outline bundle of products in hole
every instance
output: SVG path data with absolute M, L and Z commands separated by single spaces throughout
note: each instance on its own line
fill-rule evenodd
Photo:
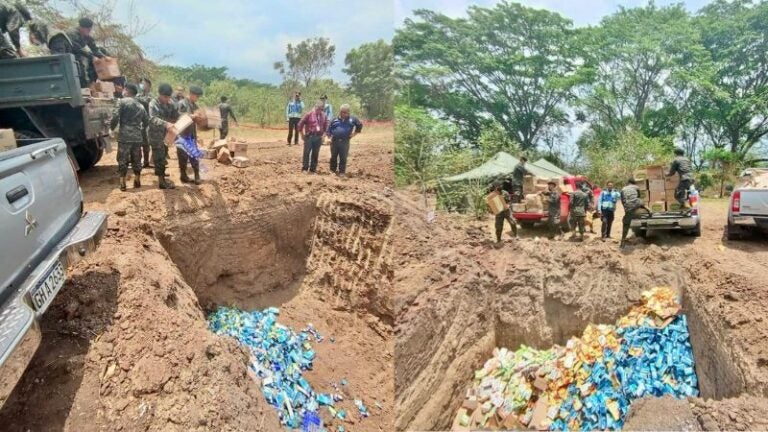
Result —
M 617 430 L 623 426 L 632 401 L 641 397 L 670 395 L 679 398 L 699 395 L 686 318 L 672 288 L 658 287 L 643 293 L 641 303 L 633 308 L 614 325 L 588 325 L 580 338 L 571 338 L 564 347 L 556 346 L 547 350 L 537 350 L 523 345 L 515 352 L 499 347 L 481 369 L 475 372 L 475 380 L 454 420 L 453 430 L 500 430 L 523 429 L 552 430 Z
M 247 347 L 251 353 L 251 368 L 261 380 L 261 390 L 267 402 L 277 410 L 282 424 L 293 429 L 301 428 L 307 431 L 324 431 L 319 413 L 321 408 L 327 409 L 332 417 L 344 421 L 348 416 L 345 410 L 334 407 L 335 403 L 344 399 L 340 394 L 328 394 L 315 392 L 309 383 L 302 375 L 303 371 L 312 369 L 313 361 L 316 356 L 309 341 L 322 342 L 323 338 L 311 324 L 303 331 L 297 333 L 276 321 L 280 310 L 276 308 L 269 308 L 263 311 L 247 312 L 232 308 L 221 307 L 209 316 L 209 328 L 217 334 L 231 336 Z M 362 417 L 368 417 L 367 409 L 362 401 L 354 401 Z

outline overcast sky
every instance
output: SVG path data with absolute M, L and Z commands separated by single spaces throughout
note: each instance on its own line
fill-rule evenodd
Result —
M 619 6 L 630 7 L 645 5 L 648 1 L 640 0 L 624 0 L 620 1 L 602 0 L 519 0 L 518 2 L 531 7 L 542 8 L 558 12 L 570 19 L 578 26 L 597 24 L 601 18 L 618 10 Z M 447 15 L 454 17 L 463 16 L 470 5 L 476 5 L 486 7 L 492 6 L 499 2 L 494 0 L 395 0 L 395 19 L 399 26 L 415 9 L 425 9 L 438 10 Z M 705 0 L 682 0 L 678 1 L 666 0 L 658 0 L 654 3 L 660 6 L 678 3 L 683 3 L 690 11 L 696 11 L 709 2 Z
M 342 71 L 346 52 L 362 44 L 382 39 L 391 41 L 394 28 L 393 5 L 391 1 L 363 0 L 354 1 L 332 0 L 305 1 L 297 0 L 251 1 L 243 0 L 117 0 L 114 15 L 115 20 L 125 24 L 132 18 L 128 7 L 133 2 L 135 10 L 145 22 L 155 24 L 151 32 L 138 38 L 139 43 L 153 59 L 164 58 L 165 63 L 182 66 L 198 63 L 209 66 L 228 66 L 230 75 L 239 78 L 247 78 L 262 82 L 281 83 L 281 77 L 273 68 L 273 63 L 284 59 L 287 44 L 314 37 L 328 37 L 336 47 L 336 58 L 331 77 L 344 83 L 349 80 Z M 82 0 L 89 7 L 93 0 Z

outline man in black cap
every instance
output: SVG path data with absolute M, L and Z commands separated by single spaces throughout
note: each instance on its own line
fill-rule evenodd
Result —
M 202 182 L 200 177 L 199 164 L 199 160 L 189 156 L 185 150 L 177 146 L 177 154 L 180 171 L 180 179 L 182 183 L 191 183 L 186 170 L 189 161 L 194 171 L 194 182 L 197 186 Z M 194 118 L 196 117 L 196 112 L 199 108 L 197 104 L 199 97 L 203 95 L 203 90 L 197 86 L 191 86 L 189 90 L 189 97 L 183 99 L 178 102 L 178 109 L 180 114 L 187 114 Z M 194 123 L 183 131 L 179 131 L 179 136 L 187 138 L 193 138 L 196 142 L 196 126 Z
M 145 109 L 135 98 L 139 88 L 134 84 L 128 83 L 125 88 L 126 96 L 120 100 L 114 110 L 111 121 L 111 130 L 119 127 L 117 161 L 120 178 L 120 191 L 126 191 L 126 179 L 129 162 L 134 170 L 134 188 L 140 188 L 141 160 L 141 147 L 143 139 L 143 132 L 149 122 L 149 117 Z
M 139 85 L 139 94 L 135 97 L 149 113 L 149 105 L 152 99 L 151 95 L 152 83 L 150 79 L 145 77 L 141 81 Z M 150 146 L 146 131 L 145 129 L 144 139 L 142 147 L 143 161 L 143 168 L 151 168 L 150 159 Z
M 167 147 L 165 143 L 165 137 L 167 132 L 174 127 L 174 123 L 179 119 L 179 113 L 176 105 L 171 98 L 173 90 L 169 84 L 163 83 L 158 88 L 158 92 L 159 96 L 149 102 L 149 126 L 147 130 L 147 137 L 152 149 L 155 173 L 158 178 L 158 184 L 160 189 L 172 189 L 176 186 L 170 181 L 165 179 L 165 171 L 167 164 Z
M 113 82 L 115 89 L 114 94 L 114 98 L 119 99 L 123 98 L 123 92 L 124 92 L 127 80 L 125 76 L 120 76 L 111 81 Z
M 83 73 L 81 77 L 81 86 L 86 87 L 92 82 L 96 82 L 97 76 L 93 62 L 93 58 L 99 58 L 108 56 L 107 51 L 97 46 L 91 35 L 92 28 L 94 24 L 90 18 L 84 17 L 79 20 L 78 27 L 58 35 L 52 36 L 48 43 L 52 54 L 59 54 L 70 53 L 74 54 L 77 61 L 81 66 Z
M 227 103 L 228 99 L 226 96 L 221 96 L 220 101 L 219 107 L 221 119 L 220 135 L 220 139 L 225 139 L 228 134 L 229 129 L 228 120 L 230 115 L 235 123 L 235 124 L 239 126 L 238 122 L 234 114 L 232 107 Z
M 23 5 L 19 3 L 11 4 L 7 2 L 3 2 L 0 6 L 0 59 L 9 59 L 23 56 L 21 48 L 20 28 L 27 22 L 31 20 L 31 15 L 28 9 Z M 10 39 L 10 44 L 4 35 L 7 33 Z

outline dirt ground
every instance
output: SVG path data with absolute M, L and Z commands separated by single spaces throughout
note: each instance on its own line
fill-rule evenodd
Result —
M 247 141 L 253 166 L 241 169 L 204 160 L 203 185 L 179 185 L 177 160 L 169 161 L 170 178 L 178 184 L 174 191 L 160 191 L 151 170 L 144 170 L 141 189 L 117 190 L 115 153 L 107 154 L 96 168 L 80 175 L 86 210 L 109 211 L 109 232 L 94 257 L 69 270 L 67 282 L 43 319 L 43 343 L 10 400 L 0 410 L 2 431 L 192 431 L 272 431 L 281 429 L 275 410 L 267 404 L 247 368 L 248 354 L 231 339 L 219 337 L 208 331 L 204 315 L 217 305 L 236 305 L 247 309 L 280 306 L 280 322 L 300 331 L 311 322 L 326 339 L 313 345 L 317 355 L 314 369 L 305 375 L 317 392 L 334 392 L 332 385 L 346 379 L 349 383 L 342 406 L 351 414 L 346 431 L 391 431 L 394 417 L 393 360 L 393 284 L 391 228 L 393 224 L 393 127 L 373 126 L 353 140 L 346 181 L 328 174 L 329 147 L 321 148 L 319 176 L 300 173 L 301 146 L 285 146 L 285 132 L 242 127 L 230 132 L 233 138 Z M 361 420 L 352 400 L 363 399 L 372 416 Z M 207 141 L 211 132 L 200 134 Z
M 703 234 L 698 238 L 674 234 L 649 236 L 647 240 L 633 239 L 629 248 L 619 251 L 620 220 L 613 226 L 613 241 L 603 242 L 589 233 L 584 243 L 571 241 L 569 234 L 562 240 L 549 241 L 543 228 L 521 229 L 518 240 L 504 234 L 503 244 L 495 245 L 491 217 L 478 221 L 459 215 L 438 213 L 435 223 L 427 223 L 421 197 L 407 189 L 396 194 L 399 223 L 395 227 L 396 260 L 395 285 L 395 366 L 396 430 L 447 430 L 476 369 L 482 366 L 496 345 L 515 349 L 522 343 L 542 349 L 581 333 L 588 322 L 611 323 L 639 299 L 641 291 L 659 285 L 673 286 L 680 294 L 689 325 L 702 397 L 683 401 L 682 408 L 671 409 L 649 423 L 655 400 L 636 409 L 631 427 L 661 430 L 732 430 L 765 429 L 768 416 L 768 321 L 768 278 L 768 241 L 764 238 L 739 243 L 722 240 L 728 201 L 704 201 L 702 205 Z M 599 220 L 593 228 L 599 233 Z

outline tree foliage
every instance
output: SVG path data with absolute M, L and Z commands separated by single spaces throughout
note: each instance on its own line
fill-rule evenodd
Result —
M 434 120 L 425 110 L 398 105 L 395 109 L 395 119 L 397 126 L 395 130 L 395 173 L 396 181 L 401 185 L 414 183 L 418 182 L 425 188 L 428 181 L 434 180 L 440 174 L 435 168 L 441 152 L 454 137 L 456 132 L 454 127 L 448 123 Z
M 587 168 L 590 178 L 599 184 L 603 184 L 608 181 L 622 183 L 632 175 L 635 170 L 648 165 L 665 164 L 671 159 L 672 151 L 670 143 L 658 138 L 645 136 L 641 131 L 634 129 L 627 129 L 619 132 L 614 141 L 607 147 L 599 141 L 592 141 L 585 144 L 583 151 L 587 164 Z
M 545 131 L 569 121 L 563 105 L 569 97 L 576 76 L 579 54 L 570 21 L 553 12 L 525 7 L 515 3 L 501 2 L 492 8 L 470 7 L 467 18 L 453 18 L 428 10 L 416 10 L 416 20 L 407 19 L 403 27 L 397 31 L 394 44 L 399 66 L 410 85 L 409 90 L 421 105 L 430 108 L 469 129 L 467 136 L 477 137 L 483 124 L 490 118 L 497 122 L 526 149 L 534 149 Z
M 350 76 L 350 90 L 360 98 L 368 118 L 385 119 L 391 119 L 393 115 L 393 109 L 395 85 L 394 72 L 394 60 L 392 46 L 382 40 L 372 43 L 364 44 L 346 54 L 344 72 Z
M 315 38 L 311 39 L 307 39 L 295 45 L 291 44 L 287 44 L 287 51 L 285 57 L 285 61 L 279 61 L 274 64 L 274 68 L 282 74 L 285 80 L 301 82 L 305 87 L 309 87 L 313 80 L 320 78 L 333 66 L 335 53 L 335 46 L 331 44 L 329 39 L 325 38 Z

